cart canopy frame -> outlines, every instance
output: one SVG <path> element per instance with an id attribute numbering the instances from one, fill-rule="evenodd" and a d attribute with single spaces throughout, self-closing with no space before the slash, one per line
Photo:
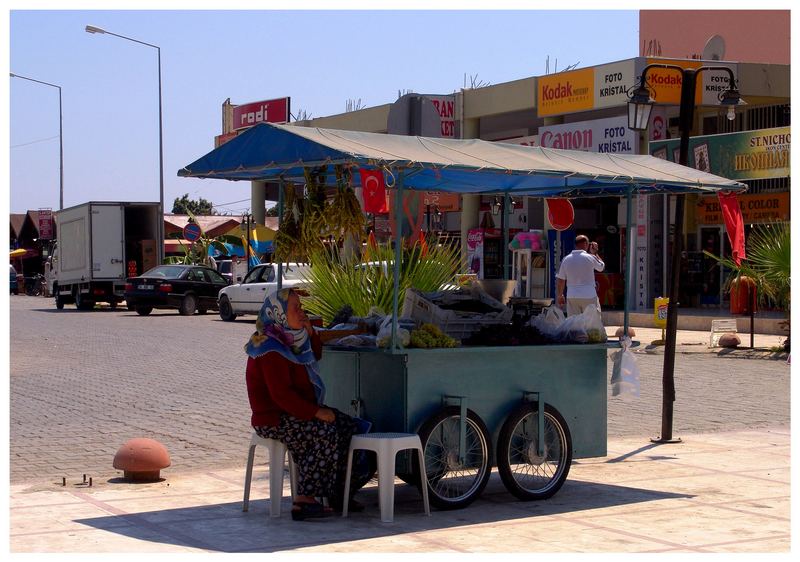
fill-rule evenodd
<path id="1" fill-rule="evenodd" d="M 328 183 L 335 186 L 334 165 L 342 165 L 371 169 L 384 168 L 391 176 L 402 170 L 404 189 L 470 194 L 503 194 L 569 198 L 647 193 L 715 193 L 719 191 L 742 192 L 748 187 L 744 184 L 647 155 L 599 153 L 525 146 L 471 139 L 445 139 L 281 125 L 260 123 L 178 171 L 180 177 L 267 181 L 304 181 L 304 168 L 329 167 Z M 360 174 L 353 174 L 354 187 L 360 185 Z"/>

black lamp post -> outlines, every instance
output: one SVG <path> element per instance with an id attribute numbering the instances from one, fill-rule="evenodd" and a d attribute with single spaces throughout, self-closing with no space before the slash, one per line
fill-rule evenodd
<path id="1" fill-rule="evenodd" d="M 652 68 L 667 68 L 679 71 L 682 77 L 679 116 L 680 143 L 679 164 L 686 166 L 688 162 L 688 150 L 690 133 L 693 127 L 697 76 L 701 72 L 710 70 L 727 72 L 729 76 L 729 88 L 719 96 L 721 105 L 728 106 L 727 118 L 732 121 L 735 117 L 735 106 L 744 104 L 736 87 L 735 76 L 730 68 L 723 66 L 702 66 L 695 69 L 685 68 L 670 64 L 650 64 L 643 69 L 640 81 L 632 93 L 628 106 L 629 128 L 636 130 L 646 130 L 652 108 L 655 102 L 647 85 L 647 72 Z M 673 418 L 673 403 L 675 399 L 674 369 L 678 312 L 678 296 L 681 265 L 685 194 L 677 194 L 676 199 L 676 209 L 670 285 L 662 382 L 662 427 L 660 437 L 651 441 L 661 443 L 680 442 L 680 438 L 673 438 L 672 432 Z"/>
<path id="2" fill-rule="evenodd" d="M 63 159 L 63 125 L 62 102 L 62 90 L 61 86 L 54 84 L 12 73 L 10 73 L 10 77 L 17 78 L 53 87 L 58 89 L 59 101 L 59 172 L 60 176 L 59 203 L 59 210 L 63 209 L 64 195 L 64 182 Z"/>
<path id="3" fill-rule="evenodd" d="M 245 252 L 246 261 L 247 265 L 247 272 L 249 273 L 251 268 L 250 263 L 250 259 L 251 251 L 250 247 L 251 237 L 251 216 L 249 212 L 244 216 L 242 217 L 242 221 L 239 226 L 246 231 L 247 241 Z"/>

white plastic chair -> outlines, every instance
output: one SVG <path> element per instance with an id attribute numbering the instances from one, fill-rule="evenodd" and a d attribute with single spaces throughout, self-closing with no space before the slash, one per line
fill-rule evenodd
<path id="1" fill-rule="evenodd" d="M 382 522 L 393 522 L 394 494 L 395 460 L 397 452 L 404 450 L 412 449 L 417 450 L 421 475 L 423 502 L 426 515 L 430 516 L 424 454 L 418 434 L 398 433 L 370 433 L 353 435 L 351 441 L 348 456 L 342 516 L 347 518 L 350 493 L 350 483 L 352 468 L 353 453 L 357 450 L 368 450 L 376 452 L 378 459 L 379 503 Z"/>
<path id="2" fill-rule="evenodd" d="M 281 510 L 281 500 L 283 492 L 284 466 L 284 461 L 287 455 L 287 447 L 279 440 L 263 438 L 254 432 L 250 442 L 244 487 L 243 506 L 243 512 L 248 511 L 251 482 L 256 446 L 262 446 L 268 450 L 269 460 L 270 500 L 270 517 L 279 517 Z M 289 456 L 290 487 L 292 499 L 295 495 L 296 470 L 290 453 Z"/>

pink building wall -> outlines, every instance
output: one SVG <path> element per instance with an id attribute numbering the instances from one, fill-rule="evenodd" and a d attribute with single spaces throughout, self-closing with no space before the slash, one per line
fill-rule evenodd
<path id="1" fill-rule="evenodd" d="M 721 35 L 725 42 L 725 54 L 723 59 L 730 61 L 779 64 L 790 64 L 790 10 L 640 10 L 639 24 L 640 56 L 654 56 L 684 58 L 699 58 L 709 38 L 714 35 Z"/>

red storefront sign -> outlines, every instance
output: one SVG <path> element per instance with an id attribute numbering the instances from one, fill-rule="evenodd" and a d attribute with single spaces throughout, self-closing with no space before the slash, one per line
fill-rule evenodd
<path id="1" fill-rule="evenodd" d="M 224 144 L 237 136 L 237 132 L 230 132 L 232 133 L 227 133 L 220 135 L 215 136 L 215 142 L 214 146 L 216 148 Z"/>
<path id="2" fill-rule="evenodd" d="M 460 195 L 458 194 L 449 193 L 434 191 L 427 191 L 423 193 L 423 205 L 427 207 L 428 206 L 437 207 L 439 211 L 460 211 Z"/>
<path id="3" fill-rule="evenodd" d="M 290 105 L 290 97 L 254 102 L 234 107 L 232 125 L 233 130 L 237 130 L 249 127 L 261 122 L 278 123 L 285 123 L 289 121 Z"/>
<path id="4" fill-rule="evenodd" d="M 39 210 L 38 215 L 38 222 L 39 238 L 43 240 L 49 240 L 53 238 L 52 211 L 48 209 L 46 210 Z"/>

